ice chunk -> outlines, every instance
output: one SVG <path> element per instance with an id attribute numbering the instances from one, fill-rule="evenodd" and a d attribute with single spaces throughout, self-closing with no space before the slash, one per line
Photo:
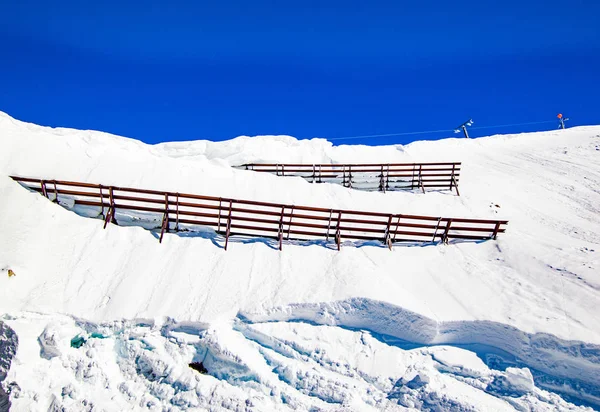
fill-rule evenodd
<path id="1" fill-rule="evenodd" d="M 496 393 L 507 396 L 519 397 L 534 390 L 534 383 L 532 374 L 528 368 L 512 368 L 508 367 L 502 375 L 496 376 L 488 386 L 486 390 L 490 392 Z"/>

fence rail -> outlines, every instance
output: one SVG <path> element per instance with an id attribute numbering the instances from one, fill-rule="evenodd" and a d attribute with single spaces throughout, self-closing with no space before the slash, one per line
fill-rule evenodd
<path id="1" fill-rule="evenodd" d="M 162 242 L 164 234 L 171 231 L 194 230 L 195 226 L 208 227 L 225 236 L 225 250 L 231 237 L 236 235 L 277 239 L 280 251 L 284 240 L 334 240 L 339 250 L 343 240 L 381 241 L 391 249 L 394 243 L 406 241 L 415 242 L 434 242 L 438 240 L 446 243 L 452 239 L 476 240 L 496 239 L 497 235 L 504 232 L 507 221 L 499 220 L 455 218 L 334 209 L 282 204 L 180 193 L 57 180 L 49 180 L 12 176 L 15 181 L 55 202 L 74 208 L 82 207 L 95 213 L 104 219 L 104 229 L 109 222 L 117 224 L 117 212 L 119 218 L 146 227 L 149 222 L 157 222 L 153 229 L 160 229 L 159 241 Z"/>
<path id="2" fill-rule="evenodd" d="M 445 163 L 401 163 L 379 164 L 273 164 L 261 163 L 245 164 L 237 167 L 243 169 L 276 174 L 278 176 L 300 176 L 314 183 L 328 182 L 341 184 L 346 187 L 367 190 L 378 190 L 384 192 L 392 190 L 404 190 L 421 189 L 424 194 L 427 188 L 454 190 L 460 195 L 458 188 L 461 166 L 461 162 L 449 162 Z"/>

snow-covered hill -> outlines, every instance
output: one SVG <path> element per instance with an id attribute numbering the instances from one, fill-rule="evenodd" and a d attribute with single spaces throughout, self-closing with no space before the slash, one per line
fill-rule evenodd
<path id="1" fill-rule="evenodd" d="M 221 143 L 203 141 L 154 145 L 99 132 L 48 128 L 22 123 L 0 112 L 0 322 L 0 357 L 13 359 L 2 383 L 14 410 L 47 410 L 50 406 L 78 410 L 93 406 L 105 410 L 191 408 L 249 410 L 309 410 L 421 408 L 496 410 L 571 408 L 553 390 L 578 403 L 600 406 L 600 127 L 582 127 L 548 132 L 414 143 L 404 146 L 334 146 L 322 139 L 300 141 L 288 136 L 241 137 Z M 21 187 L 8 177 L 12 174 L 297 204 L 388 212 L 509 219 L 508 231 L 495 241 L 387 248 L 370 245 L 344 244 L 340 252 L 320 245 L 286 245 L 281 252 L 268 240 L 234 239 L 226 252 L 214 236 L 192 237 L 169 233 L 160 245 L 153 233 L 138 227 L 103 227 L 100 221 L 79 216 Z M 396 162 L 463 161 L 460 198 L 449 192 L 366 193 L 330 184 L 311 184 L 300 178 L 285 178 L 239 170 L 230 166 L 258 162 Z M 201 360 L 209 373 L 202 375 L 187 366 Z M 85 337 L 85 345 L 74 349 L 69 343 L 76 336 Z"/>

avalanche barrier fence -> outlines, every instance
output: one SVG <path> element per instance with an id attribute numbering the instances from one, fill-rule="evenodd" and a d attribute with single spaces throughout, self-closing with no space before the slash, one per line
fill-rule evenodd
<path id="1" fill-rule="evenodd" d="M 384 192 L 389 191 L 421 189 L 424 194 L 427 188 L 433 188 L 439 190 L 450 190 L 455 189 L 459 196 L 458 184 L 460 176 L 461 162 L 449 162 L 447 163 L 407 163 L 373 164 L 278 164 L 256 163 L 237 166 L 238 169 L 242 169 L 275 174 L 279 176 L 298 176 L 315 183 L 327 182 L 341 184 L 345 187 L 371 191 L 376 190 Z"/>
<path id="2" fill-rule="evenodd" d="M 130 224 L 160 231 L 159 241 L 162 242 L 164 234 L 170 231 L 194 231 L 194 227 L 207 227 L 225 236 L 225 251 L 231 236 L 270 238 L 278 240 L 280 251 L 284 241 L 334 240 L 339 251 L 342 240 L 379 241 L 391 248 L 396 242 L 434 242 L 438 240 L 445 243 L 453 239 L 480 241 L 496 238 L 499 233 L 503 233 L 508 222 L 503 220 L 470 219 L 333 209 L 272 203 L 151 190 L 58 180 L 47 180 L 10 176 L 24 187 L 42 194 L 46 198 L 80 214 L 104 219 L 104 229 L 109 222 L 118 224 L 117 217 Z"/>

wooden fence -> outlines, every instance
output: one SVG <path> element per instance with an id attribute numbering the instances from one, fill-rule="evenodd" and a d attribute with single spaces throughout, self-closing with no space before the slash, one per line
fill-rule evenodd
<path id="1" fill-rule="evenodd" d="M 442 190 L 446 189 L 450 191 L 454 188 L 459 196 L 458 184 L 460 176 L 461 162 L 450 162 L 448 163 L 405 163 L 383 164 L 251 164 L 245 164 L 237 167 L 243 169 L 276 174 L 278 176 L 300 176 L 314 183 L 328 182 L 341 184 L 346 187 L 367 190 L 377 190 L 381 191 L 421 189 L 424 193 L 427 188 Z"/>
<path id="2" fill-rule="evenodd" d="M 280 250 L 284 240 L 334 240 L 339 251 L 342 240 L 379 241 L 391 248 L 394 243 L 406 241 L 413 242 L 433 242 L 437 240 L 447 243 L 450 239 L 475 240 L 496 239 L 497 234 L 505 232 L 507 221 L 497 220 L 454 218 L 333 209 L 272 203 L 151 190 L 66 181 L 48 180 L 10 176 L 22 185 L 41 194 L 54 202 L 65 204 L 70 208 L 82 207 L 87 210 L 92 209 L 95 215 L 104 219 L 104 228 L 110 222 L 117 224 L 117 212 L 119 219 L 131 218 L 132 223 L 142 226 L 141 222 L 156 221 L 155 229 L 160 229 L 160 242 L 166 232 L 192 230 L 199 227 L 208 227 L 225 236 L 225 250 L 231 237 L 236 235 L 278 239 Z"/>

